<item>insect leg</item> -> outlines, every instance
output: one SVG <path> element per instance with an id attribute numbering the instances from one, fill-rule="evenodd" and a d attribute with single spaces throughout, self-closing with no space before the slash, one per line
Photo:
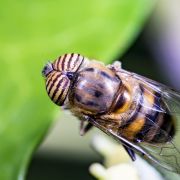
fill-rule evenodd
<path id="1" fill-rule="evenodd" d="M 126 146 L 127 145 L 122 144 L 124 148 L 132 160 L 133 161 L 137 160 L 136 159 L 136 157 L 134 151 Z"/>
<path id="2" fill-rule="evenodd" d="M 80 124 L 80 135 L 82 136 L 86 134 L 93 126 L 91 123 L 88 122 L 85 126 L 85 121 L 82 120 Z"/>

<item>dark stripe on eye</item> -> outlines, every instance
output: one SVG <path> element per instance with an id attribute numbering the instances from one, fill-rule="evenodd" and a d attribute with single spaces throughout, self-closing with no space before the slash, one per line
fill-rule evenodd
<path id="1" fill-rule="evenodd" d="M 83 71 L 94 72 L 94 68 L 87 68 Z"/>
<path id="2" fill-rule="evenodd" d="M 62 75 L 60 74 L 59 73 L 53 81 L 49 89 L 48 94 L 50 94 L 50 92 L 58 78 Z"/>
<path id="3" fill-rule="evenodd" d="M 78 62 L 79 64 L 79 60 L 80 54 L 78 54 L 76 60 L 74 62 L 73 66 L 73 70 L 77 71 L 81 65 L 82 61 L 79 65 Z M 77 66 L 78 65 L 78 68 Z"/>
<path id="4" fill-rule="evenodd" d="M 60 106 L 63 105 L 64 102 L 68 93 L 64 91 L 66 91 L 66 89 L 68 84 L 68 81 L 65 82 L 64 86 L 62 87 L 60 95 L 58 97 L 55 103 L 57 104 L 60 105 Z M 64 98 L 62 99 L 62 97 Z M 63 97 L 64 94 L 64 97 Z M 66 94 L 65 93 L 66 93 Z"/>
<path id="5" fill-rule="evenodd" d="M 60 62 L 62 56 L 60 56 L 57 61 L 57 66 L 54 68 L 58 70 Z"/>
<path id="6" fill-rule="evenodd" d="M 71 62 L 74 55 L 74 53 L 72 53 L 68 61 L 68 64 L 66 69 L 67 69 L 68 71 L 71 66 Z"/>
<path id="7" fill-rule="evenodd" d="M 54 91 L 51 99 L 53 100 L 55 96 L 58 91 L 60 86 L 64 79 L 63 77 L 62 80 L 61 78 L 56 86 L 56 89 Z M 61 90 L 62 90 L 62 89 L 61 88 Z"/>
<path id="8" fill-rule="evenodd" d="M 78 71 L 82 64 L 84 60 L 84 56 L 82 56 L 81 55 L 82 59 L 79 65 L 76 69 L 76 71 Z M 78 54 L 78 56 L 76 60 L 77 62 L 80 56 L 80 55 L 81 54 Z"/>
<path id="9" fill-rule="evenodd" d="M 65 69 L 64 67 L 67 55 L 68 54 L 65 54 L 61 62 L 62 71 L 66 70 Z"/>
<path id="10" fill-rule="evenodd" d="M 46 85 L 46 89 L 47 89 L 49 85 L 52 80 L 52 79 L 56 74 L 57 73 L 53 73 L 51 77 L 48 78 Z"/>
<path id="11" fill-rule="evenodd" d="M 76 62 L 79 58 L 80 54 L 79 53 L 76 59 Z"/>

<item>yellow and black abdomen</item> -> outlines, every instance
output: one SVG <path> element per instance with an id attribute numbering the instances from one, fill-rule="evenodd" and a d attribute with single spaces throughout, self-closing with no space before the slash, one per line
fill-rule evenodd
<path id="1" fill-rule="evenodd" d="M 153 91 L 149 88 L 144 86 L 145 85 L 139 85 L 139 89 L 140 97 L 137 103 L 135 111 L 123 125 L 119 127 L 119 135 L 123 136 L 128 139 L 135 142 L 141 142 L 162 143 L 167 142 L 174 136 L 175 132 L 175 126 L 174 121 L 171 115 L 168 114 L 168 110 L 167 108 L 161 99 L 161 97 L 159 93 Z M 165 113 L 162 111 L 166 109 Z"/>

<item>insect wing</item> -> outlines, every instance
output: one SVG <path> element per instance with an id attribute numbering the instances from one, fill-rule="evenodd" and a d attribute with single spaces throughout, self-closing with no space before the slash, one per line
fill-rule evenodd
<path id="1" fill-rule="evenodd" d="M 147 154 L 147 157 L 152 160 L 156 162 L 156 163 L 169 170 L 177 173 L 180 174 L 180 153 L 178 149 L 176 148 L 175 144 L 171 141 L 164 144 L 158 144 L 144 143 L 140 143 L 139 146 L 144 149 L 144 150 Z"/>
<path id="2" fill-rule="evenodd" d="M 179 115 L 180 115 L 180 93 L 170 88 L 169 87 L 148 78 L 142 76 L 135 73 L 130 72 L 122 69 L 119 70 L 120 73 L 124 73 L 129 75 L 138 81 L 139 81 L 140 84 L 144 84 L 146 87 L 150 88 L 154 91 L 160 94 L 159 101 L 163 101 L 165 104 L 167 108 L 166 109 L 163 107 L 159 107 L 159 110 L 160 108 L 162 112 L 174 115 L 174 114 Z M 168 108 L 168 112 L 167 110 Z"/>
<path id="3" fill-rule="evenodd" d="M 96 127 L 98 128 L 117 141 L 122 143 L 126 146 L 134 151 L 145 159 L 151 163 L 154 162 L 159 165 L 170 171 L 180 174 L 180 153 L 172 141 L 170 137 L 170 139 L 168 143 L 160 144 L 155 144 L 140 142 L 135 143 L 128 140 L 119 134 L 115 131 L 111 129 L 107 129 L 103 124 L 106 124 L 102 120 L 98 121 L 94 119 L 90 119 L 89 121 Z M 164 133 L 164 136 L 166 136 L 166 132 L 160 129 L 159 134 L 161 137 Z M 147 138 L 149 137 L 144 137 Z"/>
<path id="4" fill-rule="evenodd" d="M 142 142 L 136 144 L 144 150 L 148 156 L 147 157 L 152 160 L 159 164 L 165 168 L 171 171 L 178 173 L 180 173 L 180 152 L 178 148 L 176 147 L 178 147 L 175 142 L 175 139 L 170 136 L 165 130 L 161 129 L 158 124 L 157 124 L 149 117 L 147 118 L 146 116 L 146 123 L 147 127 L 143 130 L 145 131 L 141 131 L 141 136 L 143 137 Z M 158 131 L 154 131 L 157 133 L 155 135 L 157 140 L 161 140 L 166 139 L 167 142 L 163 143 L 152 143 L 147 141 L 147 140 L 152 138 L 150 137 L 154 134 L 152 133 L 146 133 L 149 132 L 154 132 L 152 131 L 156 129 L 158 129 Z M 138 142 L 138 138 L 137 136 L 137 140 Z"/>

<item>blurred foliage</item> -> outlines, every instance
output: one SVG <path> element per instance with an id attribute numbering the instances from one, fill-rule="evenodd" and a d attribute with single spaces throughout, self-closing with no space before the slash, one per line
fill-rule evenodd
<path id="1" fill-rule="evenodd" d="M 25 172 L 31 156 L 35 148 L 40 142 L 55 116 L 59 108 L 54 106 L 49 100 L 45 91 L 43 78 L 41 76 L 41 70 L 47 58 L 55 58 L 61 54 L 68 52 L 77 52 L 87 56 L 102 59 L 107 62 L 118 56 L 124 52 L 139 32 L 152 7 L 154 1 L 144 0 L 116 0 L 112 1 L 104 0 L 93 0 L 89 1 L 75 0 L 70 1 L 60 0 L 53 1 L 43 0 L 26 1 L 20 0 L 18 1 L 2 0 L 0 8 L 1 27 L 0 30 L 0 47 L 1 51 L 0 56 L 0 74 L 1 72 L 0 81 L 1 86 L 0 91 L 0 140 L 1 144 L 0 153 L 0 179 L 4 180 L 17 179 L 24 179 Z"/>

